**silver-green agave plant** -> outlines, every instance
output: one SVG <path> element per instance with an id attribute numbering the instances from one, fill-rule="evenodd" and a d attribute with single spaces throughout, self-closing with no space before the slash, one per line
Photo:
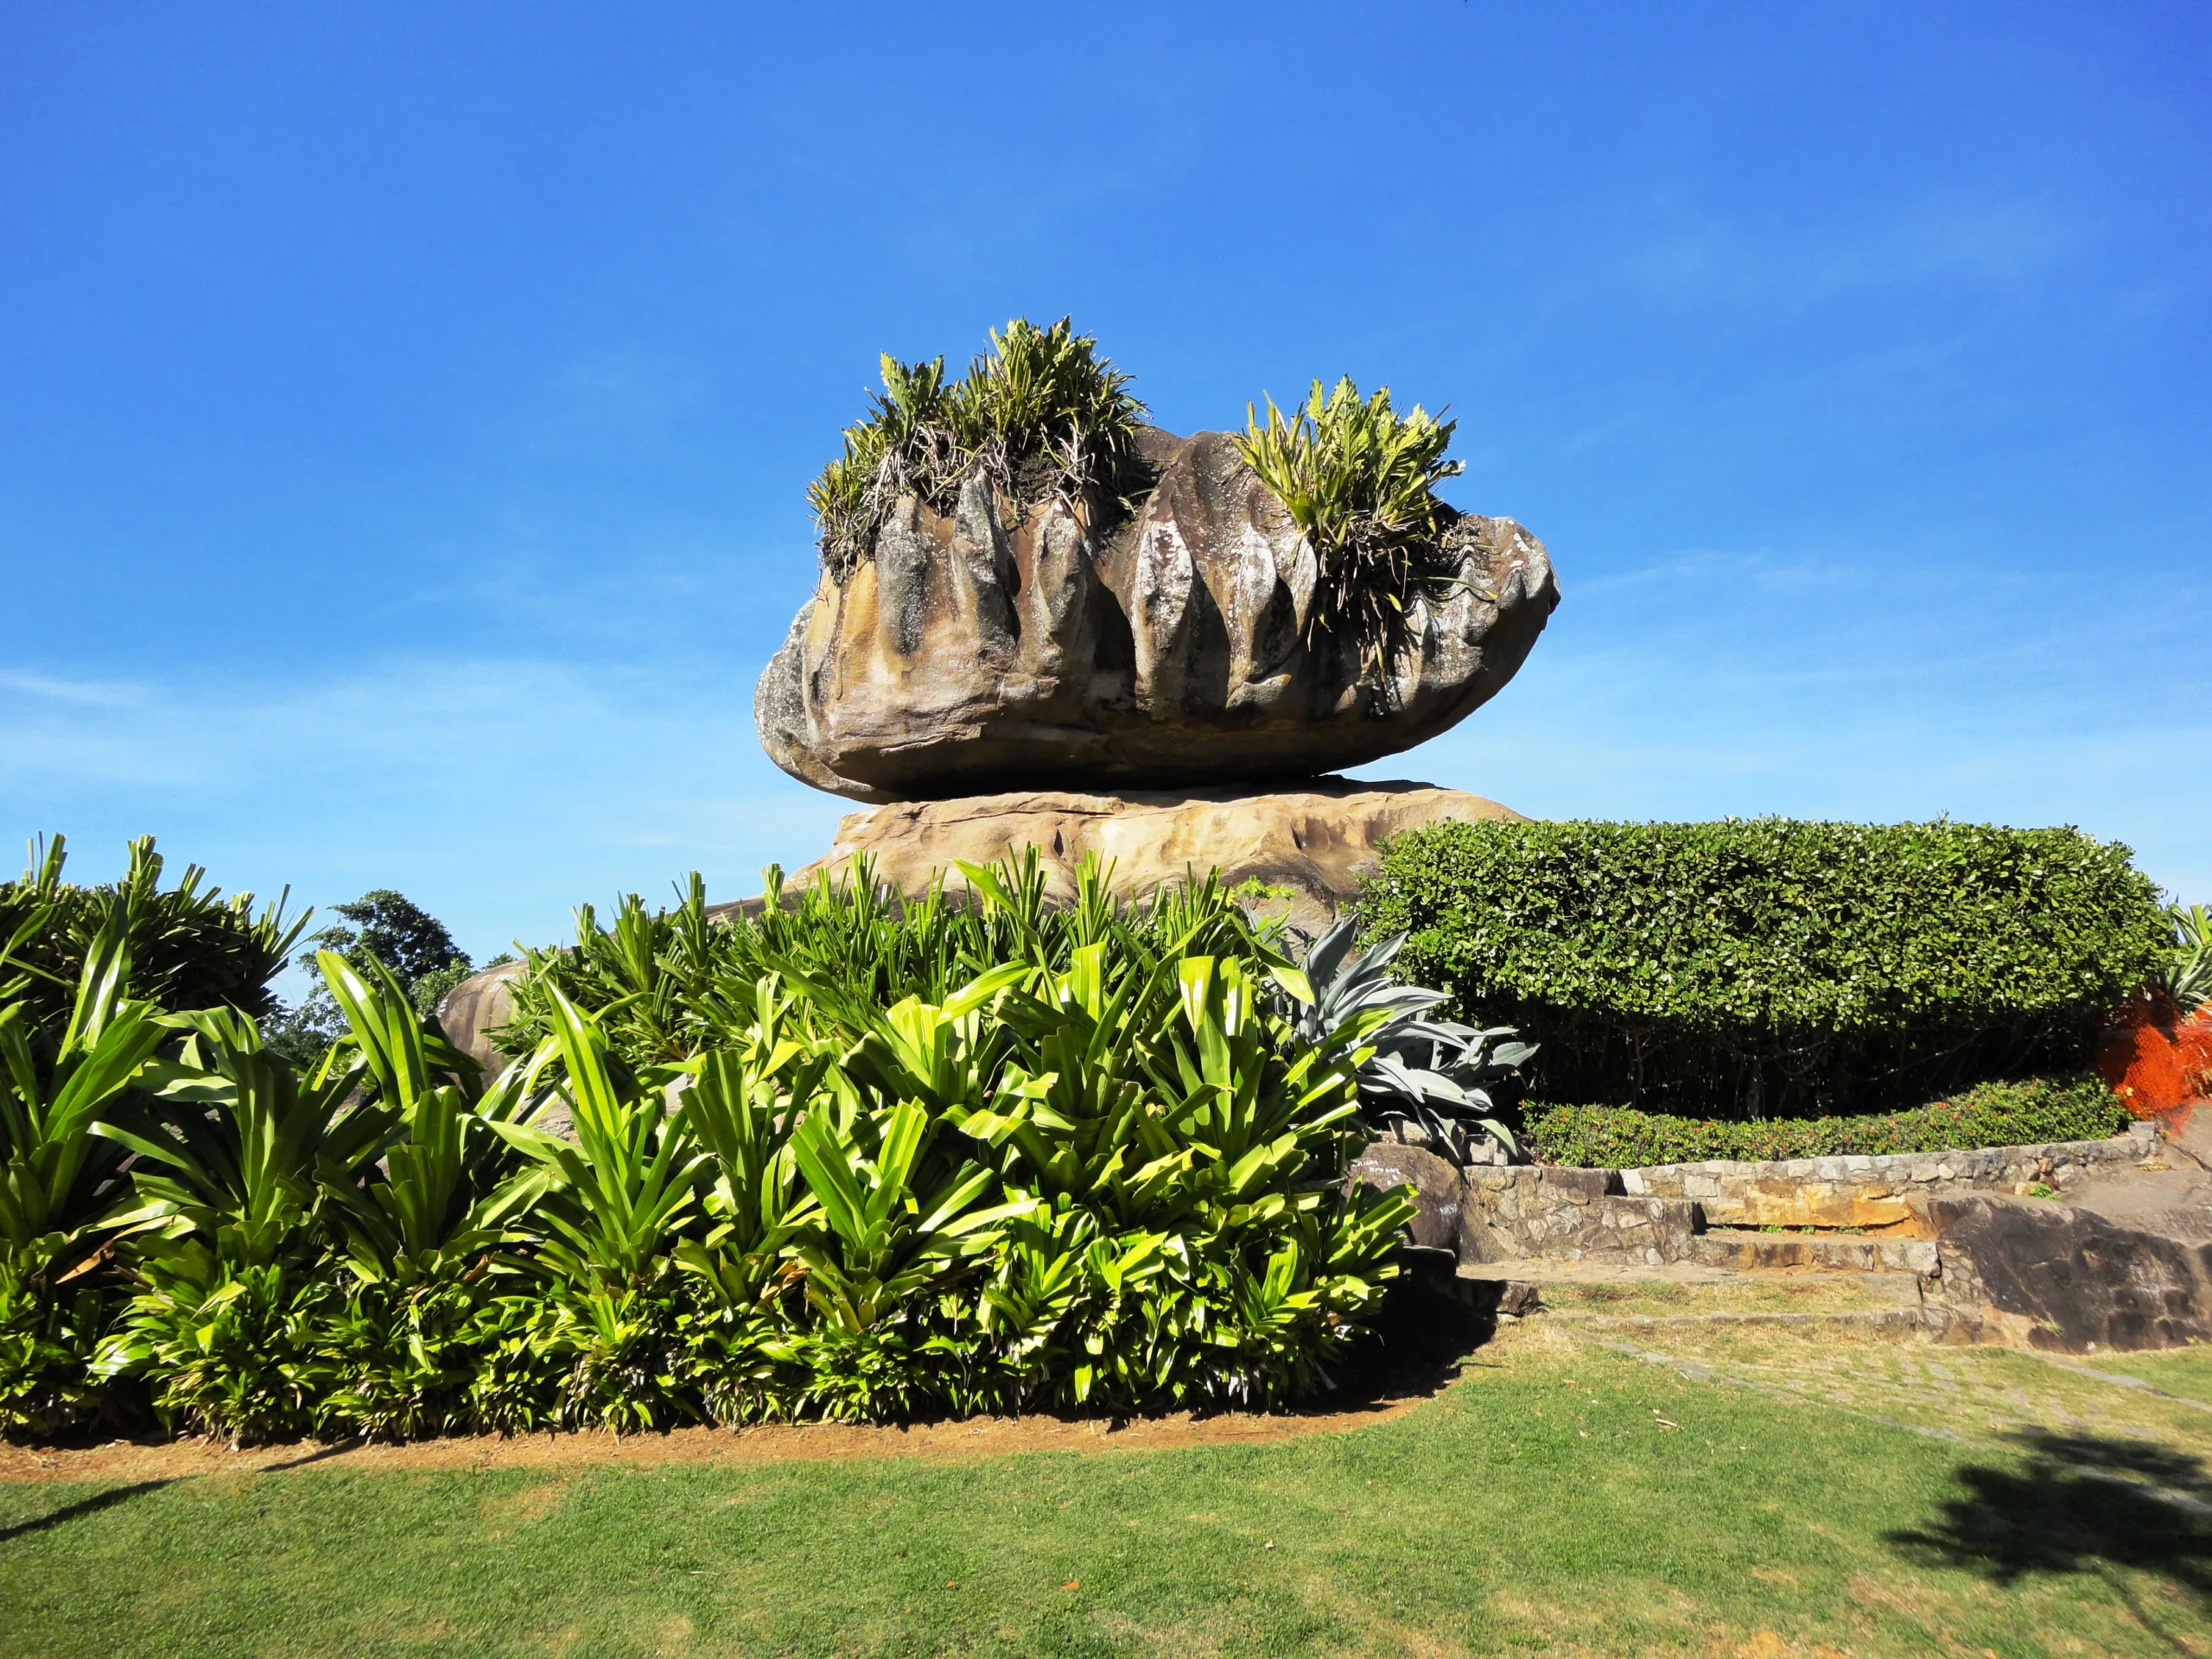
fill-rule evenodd
<path id="1" fill-rule="evenodd" d="M 1401 933 L 1355 953 L 1356 921 L 1347 917 L 1314 943 L 1300 965 L 1314 996 L 1310 1004 L 1293 1005 L 1300 1038 L 1316 1044 L 1366 1011 L 1388 1008 L 1393 1015 L 1364 1040 L 1374 1051 L 1357 1073 L 1362 1113 L 1377 1130 L 1396 1131 L 1402 1123 L 1416 1127 L 1423 1139 L 1448 1147 L 1463 1140 L 1471 1128 L 1488 1132 L 1516 1160 L 1522 1155 L 1516 1136 L 1497 1116 L 1491 1089 L 1523 1066 L 1538 1050 L 1511 1027 L 1479 1028 L 1426 1016 L 1449 998 L 1443 992 L 1400 982 L 1390 969 L 1408 936 Z"/>
<path id="2" fill-rule="evenodd" d="M 2168 912 L 2175 930 L 2175 944 L 2162 977 L 2162 988 L 2183 1015 L 2193 1014 L 2212 1001 L 2212 916 L 2202 905 L 2184 909 L 2176 905 Z"/>

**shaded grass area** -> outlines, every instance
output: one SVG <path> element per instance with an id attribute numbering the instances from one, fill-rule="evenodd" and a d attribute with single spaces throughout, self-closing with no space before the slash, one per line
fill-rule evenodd
<path id="1" fill-rule="evenodd" d="M 1351 1433 L 1165 1452 L 1037 1453 L 989 1459 L 352 1473 L 341 1463 L 101 1489 L 54 1483 L 0 1484 L 0 1651 L 37 1655 L 767 1654 L 1199 1655 L 1471 1653 L 2035 1654 L 2212 1652 L 2212 1522 L 2123 1483 L 2146 1458 L 2169 1491 L 2202 1481 L 2200 1448 L 2127 1433 L 2007 1429 L 1975 1444 L 1950 1444 L 1834 1408 L 1693 1379 L 1526 1325 L 1481 1351 L 1460 1382 L 1414 1411 Z"/>
<path id="2" fill-rule="evenodd" d="M 1954 1347 L 1891 1338 L 1719 1325 L 1700 1328 L 1687 1323 L 1670 1327 L 1616 1328 L 1595 1334 L 1615 1346 L 1707 1370 L 1715 1378 L 1761 1392 L 1780 1404 L 1825 1414 L 1841 1413 L 1970 1446 L 2009 1446 L 2022 1433 L 2082 1434 L 2119 1444 L 2150 1444 L 2212 1465 L 2212 1412 L 2197 1404 L 2102 1381 L 2102 1369 L 1996 1347 Z M 2137 1376 L 2133 1365 L 2114 1365 L 2122 1375 Z"/>

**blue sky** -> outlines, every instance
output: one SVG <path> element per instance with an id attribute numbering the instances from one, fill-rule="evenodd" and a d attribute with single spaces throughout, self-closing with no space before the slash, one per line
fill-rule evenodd
<path id="1" fill-rule="evenodd" d="M 843 806 L 777 773 L 753 738 L 750 689 L 815 575 L 803 487 L 861 408 L 879 350 L 962 359 L 1007 316 L 1074 315 L 1177 431 L 1234 423 L 1249 398 L 1345 372 L 1459 416 L 1459 505 L 1520 518 L 1552 549 L 1566 600 L 1517 681 L 1452 734 L 1366 772 L 1467 787 L 1541 817 L 1812 816 L 2074 823 L 2126 842 L 2164 887 L 2212 899 L 2212 16 L 2188 4 L 1503 5 L 1465 0 L 1306 6 L 35 6 L 10 0 L 0 29 L 0 831 L 64 830 L 88 880 L 144 830 L 224 883 L 327 903 L 391 885 L 448 919 L 474 953 L 564 935 L 572 905 L 703 870 L 720 897 L 823 851 Z"/>

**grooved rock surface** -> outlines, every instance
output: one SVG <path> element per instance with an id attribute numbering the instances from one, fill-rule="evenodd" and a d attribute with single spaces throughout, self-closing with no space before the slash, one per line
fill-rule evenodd
<path id="1" fill-rule="evenodd" d="M 1087 851 L 1112 861 L 1111 887 L 1122 897 L 1138 897 L 1216 868 L 1227 885 L 1253 880 L 1289 889 L 1288 919 L 1309 933 L 1325 930 L 1379 861 L 1379 843 L 1386 837 L 1444 819 L 1518 821 L 1519 814 L 1482 797 L 1413 782 L 1370 783 L 1319 778 L 1292 789 L 1257 793 L 1230 788 L 1099 794 L 1032 791 L 881 805 L 843 818 L 831 852 L 789 878 L 796 885 L 864 855 L 874 859 L 875 878 L 912 895 L 925 892 L 932 875 L 958 861 L 987 864 L 1036 846 L 1053 898 L 1072 898 L 1077 870 Z"/>
<path id="2" fill-rule="evenodd" d="M 1184 438 L 1147 429 L 1144 447 L 1159 480 L 1135 514 L 1098 531 L 1084 506 L 1036 507 L 1010 532 L 984 482 L 972 478 L 949 516 L 904 498 L 879 531 L 873 554 L 838 584 L 826 572 L 756 687 L 755 719 L 764 748 L 785 772 L 823 789 L 871 802 L 937 798 L 1013 788 L 1144 788 L 1300 777 L 1366 763 L 1437 735 L 1496 693 L 1518 669 L 1559 598 L 1544 546 L 1511 519 L 1461 516 L 1444 537 L 1459 563 L 1448 599 L 1415 601 L 1409 615 L 1419 649 L 1407 652 L 1387 690 L 1358 683 L 1357 664 L 1325 632 L 1311 651 L 1301 640 L 1319 572 L 1313 548 L 1221 433 Z"/>

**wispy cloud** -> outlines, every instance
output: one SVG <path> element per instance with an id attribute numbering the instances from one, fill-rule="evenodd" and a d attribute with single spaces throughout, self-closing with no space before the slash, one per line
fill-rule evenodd
<path id="1" fill-rule="evenodd" d="M 1856 222 L 1833 218 L 1792 231 L 1769 226 L 1749 227 L 1718 213 L 1688 206 L 1676 208 L 1668 231 L 1627 248 L 1618 269 L 1624 282 L 1649 292 L 1678 294 L 1703 308 L 1726 300 L 1814 306 L 1848 296 L 1948 286 L 1983 289 L 2015 288 L 2052 271 L 2077 252 L 2095 229 L 2045 200 L 2028 197 L 2001 199 L 1951 194 L 1890 202 Z"/>
<path id="2" fill-rule="evenodd" d="M 127 708 L 143 698 L 142 690 L 127 683 L 105 680 L 77 679 L 0 668 L 0 691 L 12 692 L 27 700 L 84 707 Z"/>
<path id="3" fill-rule="evenodd" d="M 155 831 L 175 855 L 205 863 L 225 885 L 270 893 L 286 884 L 325 904 L 379 885 L 404 885 L 480 951 L 561 934 L 572 904 L 630 888 L 656 893 L 694 867 L 723 895 L 754 891 L 758 868 L 772 861 L 792 868 L 826 850 L 844 804 L 783 778 L 758 749 L 747 697 L 724 664 L 674 662 L 646 669 L 582 669 L 538 660 L 490 661 L 413 657 L 317 679 L 255 683 L 67 682 L 48 677 L 0 676 L 0 779 L 16 832 L 65 831 L 88 874 L 103 874 L 129 835 Z"/>

